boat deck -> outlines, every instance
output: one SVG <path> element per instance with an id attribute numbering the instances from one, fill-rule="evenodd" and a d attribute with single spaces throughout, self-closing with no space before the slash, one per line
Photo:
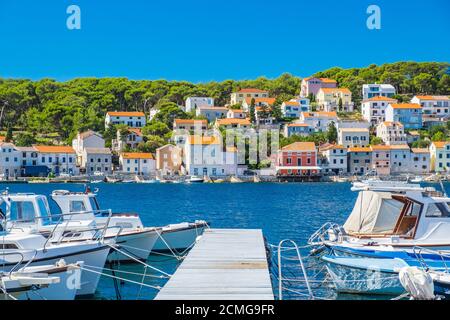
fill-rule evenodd
<path id="1" fill-rule="evenodd" d="M 155 300 L 273 300 L 274 298 L 268 266 L 264 238 L 261 230 L 249 229 L 207 229 L 192 249 L 173 275 L 156 296 Z"/>

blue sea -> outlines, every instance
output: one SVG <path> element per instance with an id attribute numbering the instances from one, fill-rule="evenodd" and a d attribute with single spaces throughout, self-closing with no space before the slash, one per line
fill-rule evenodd
<path id="1" fill-rule="evenodd" d="M 91 185 L 92 189 L 98 188 L 98 199 L 102 209 L 110 208 L 115 212 L 133 212 L 138 213 L 146 226 L 159 226 L 186 221 L 207 220 L 214 228 L 255 228 L 262 229 L 268 243 L 276 246 L 282 239 L 291 239 L 300 245 L 305 245 L 310 235 L 326 222 L 330 221 L 342 224 L 352 210 L 357 193 L 350 191 L 350 183 L 290 183 L 228 184 L 99 184 Z M 152 299 L 157 293 L 156 289 L 123 281 L 114 282 L 112 278 L 104 276 L 100 282 L 95 299 Z M 9 184 L 0 186 L 1 189 L 9 188 L 9 192 L 32 192 L 48 196 L 53 190 L 62 189 L 73 191 L 84 191 L 84 184 Z M 143 278 L 144 267 L 136 264 L 123 264 L 115 267 L 127 273 L 115 272 L 117 276 L 140 282 L 145 278 L 145 283 L 154 286 L 163 286 L 167 279 L 161 278 L 159 273 L 149 270 Z M 170 274 L 174 272 L 179 262 L 170 256 L 151 255 L 148 261 L 149 264 Z M 287 263 L 287 272 L 290 278 L 299 277 L 298 262 Z M 320 287 L 320 295 L 329 298 L 336 298 L 332 290 L 326 287 Z M 292 293 L 285 294 L 284 298 L 302 298 Z M 52 211 L 57 211 L 55 206 L 51 204 Z M 274 275 L 274 284 L 276 289 L 277 282 Z M 303 250 L 302 254 L 307 255 L 307 251 Z M 277 266 L 272 266 L 273 272 Z M 352 299 L 361 297 L 349 297 Z"/>

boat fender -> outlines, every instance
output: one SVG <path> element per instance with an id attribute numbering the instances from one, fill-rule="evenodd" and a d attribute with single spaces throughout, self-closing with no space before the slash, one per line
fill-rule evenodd
<path id="1" fill-rule="evenodd" d="M 67 265 L 64 259 L 60 259 L 60 260 L 56 262 L 56 266 L 59 267 L 65 267 Z"/>

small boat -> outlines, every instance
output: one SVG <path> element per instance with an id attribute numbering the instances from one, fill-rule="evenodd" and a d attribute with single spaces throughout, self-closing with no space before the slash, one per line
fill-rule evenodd
<path id="1" fill-rule="evenodd" d="M 230 181 L 230 183 L 242 183 L 243 181 L 236 176 L 231 176 Z"/>
<path id="2" fill-rule="evenodd" d="M 414 178 L 410 180 L 412 183 L 418 183 L 423 182 L 423 178 L 420 176 L 415 176 Z"/>
<path id="3" fill-rule="evenodd" d="M 118 178 L 110 177 L 106 176 L 105 181 L 109 183 L 117 183 L 122 182 L 122 180 Z"/>
<path id="4" fill-rule="evenodd" d="M 223 183 L 226 181 L 223 179 L 217 179 L 212 182 L 216 183 Z"/>
<path id="5" fill-rule="evenodd" d="M 176 251 L 178 252 L 183 251 L 191 247 L 195 242 L 198 236 L 202 235 L 205 229 L 209 227 L 206 221 L 199 220 L 192 223 L 186 222 L 175 224 L 170 224 L 166 226 L 162 227 L 162 231 L 161 236 L 157 241 L 154 246 L 152 251 L 157 252 Z"/>
<path id="6" fill-rule="evenodd" d="M 204 181 L 204 179 L 200 177 L 193 175 L 194 176 L 190 176 L 190 178 L 185 181 L 188 183 L 203 183 Z"/>

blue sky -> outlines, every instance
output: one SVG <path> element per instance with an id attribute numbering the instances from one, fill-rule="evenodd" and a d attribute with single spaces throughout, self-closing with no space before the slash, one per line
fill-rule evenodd
<path id="1" fill-rule="evenodd" d="M 1 0 L 0 5 L 0 77 L 6 77 L 38 79 L 47 77 L 65 80 L 77 77 L 94 76 L 98 77 L 117 76 L 133 79 L 154 79 L 183 80 L 198 82 L 229 79 L 251 79 L 259 76 L 276 77 L 285 71 L 302 77 L 334 66 L 357 67 L 405 60 L 426 61 L 450 61 L 450 0 L 339 0 L 306 1 L 302 0 L 106 0 Z M 371 3 L 381 7 L 382 30 L 369 30 L 366 26 L 366 9 Z M 81 30 L 68 30 L 66 26 L 66 7 L 76 3 L 81 9 Z"/>

